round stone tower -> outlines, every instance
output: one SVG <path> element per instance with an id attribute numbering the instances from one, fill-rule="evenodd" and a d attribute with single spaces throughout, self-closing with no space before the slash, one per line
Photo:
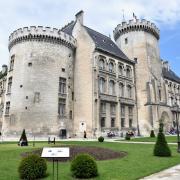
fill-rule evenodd
<path id="1" fill-rule="evenodd" d="M 25 129 L 27 133 L 38 136 L 43 135 L 59 135 L 61 130 L 71 132 L 72 124 L 69 119 L 69 111 L 72 115 L 73 104 L 72 106 L 73 80 L 73 55 L 76 44 L 76 40 L 71 36 L 59 30 L 60 29 L 38 26 L 39 27 L 32 26 L 18 29 L 11 34 L 9 38 L 10 63 L 7 78 L 7 90 L 5 98 L 4 114 L 2 131 L 5 136 L 13 136 L 21 134 L 22 130 Z"/>
<path id="2" fill-rule="evenodd" d="M 159 29 L 155 25 L 155 24 L 148 21 L 144 19 L 140 20 L 138 19 L 134 19 L 127 22 L 123 22 L 116 27 L 114 31 L 114 38 L 116 42 L 119 47 L 129 58 L 133 60 L 137 60 L 135 67 L 135 74 L 137 94 L 137 99 L 138 117 L 141 134 L 148 134 L 150 130 L 154 127 L 154 121 L 158 122 L 158 111 L 156 106 L 151 107 L 152 103 L 159 103 L 158 94 L 158 89 L 161 85 L 162 70 L 161 65 L 159 47 L 158 43 L 159 37 Z M 154 107 L 155 111 L 152 111 Z M 151 112 L 155 112 L 154 114 Z"/>

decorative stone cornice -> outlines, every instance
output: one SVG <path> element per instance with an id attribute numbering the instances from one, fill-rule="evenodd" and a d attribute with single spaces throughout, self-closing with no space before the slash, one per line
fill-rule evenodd
<path id="1" fill-rule="evenodd" d="M 121 24 L 117 25 L 117 26 L 113 32 L 114 36 L 115 41 L 116 40 L 118 39 L 120 35 L 133 31 L 144 31 L 148 32 L 152 34 L 159 40 L 160 36 L 159 34 L 160 32 L 159 30 L 154 23 L 151 23 L 151 22 L 144 19 L 141 20 L 137 19 L 133 20 L 135 19 L 131 20 L 128 21 L 130 22 L 122 22 Z"/>
<path id="2" fill-rule="evenodd" d="M 41 41 L 53 43 L 62 44 L 72 49 L 76 48 L 76 39 L 71 36 L 65 33 L 58 29 L 54 28 L 39 26 L 29 26 L 31 27 L 26 27 L 15 30 L 9 37 L 9 46 L 8 44 L 9 51 L 15 44 L 20 43 L 26 41 Z"/>

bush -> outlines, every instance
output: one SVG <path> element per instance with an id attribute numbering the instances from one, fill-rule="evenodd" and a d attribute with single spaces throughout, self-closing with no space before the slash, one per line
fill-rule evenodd
<path id="1" fill-rule="evenodd" d="M 25 129 L 24 128 L 20 138 L 19 143 L 20 146 L 28 146 L 28 141 L 26 135 Z"/>
<path id="2" fill-rule="evenodd" d="M 165 136 L 163 132 L 163 123 L 160 123 L 159 132 L 158 134 L 156 143 L 154 149 L 154 156 L 159 156 L 166 157 L 171 156 L 171 152 L 168 146 L 167 141 L 166 142 Z"/>
<path id="3" fill-rule="evenodd" d="M 151 130 L 150 135 L 151 138 L 154 138 L 155 136 L 154 130 Z"/>
<path id="4" fill-rule="evenodd" d="M 98 139 L 99 142 L 103 142 L 104 141 L 104 137 L 100 136 Z"/>
<path id="5" fill-rule="evenodd" d="M 71 170 L 73 177 L 80 178 L 90 178 L 95 177 L 99 174 L 98 173 L 97 165 L 93 157 L 87 154 L 81 154 L 77 155 L 74 159 L 71 164 Z"/>
<path id="6" fill-rule="evenodd" d="M 126 133 L 125 140 L 130 140 L 131 136 L 129 133 Z"/>
<path id="7" fill-rule="evenodd" d="M 39 179 L 37 178 L 42 178 L 46 176 L 47 165 L 45 159 L 42 158 L 37 155 L 30 155 L 22 159 L 22 160 L 20 164 L 18 169 L 19 175 L 21 179 L 32 180 Z"/>

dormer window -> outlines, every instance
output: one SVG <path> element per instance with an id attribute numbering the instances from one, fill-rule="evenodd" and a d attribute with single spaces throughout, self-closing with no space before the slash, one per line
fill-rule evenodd
<path id="1" fill-rule="evenodd" d="M 123 65 L 119 65 L 119 74 L 122 75 L 123 75 Z"/>
<path id="2" fill-rule="evenodd" d="M 129 79 L 131 76 L 131 68 L 129 67 L 127 67 L 126 71 L 126 75 Z"/>
<path id="3" fill-rule="evenodd" d="M 103 69 L 104 71 L 105 67 L 105 63 L 103 59 L 100 59 L 99 62 L 99 69 Z"/>
<path id="4" fill-rule="evenodd" d="M 109 64 L 109 72 L 114 72 L 114 65 L 111 61 Z"/>

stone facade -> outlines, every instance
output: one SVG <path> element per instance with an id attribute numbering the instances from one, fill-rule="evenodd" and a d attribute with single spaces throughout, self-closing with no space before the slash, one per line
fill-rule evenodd
<path id="1" fill-rule="evenodd" d="M 175 111 L 173 107 L 176 103 L 180 106 L 180 79 L 176 75 L 171 73 L 167 62 L 160 60 L 158 43 L 159 37 L 159 30 L 155 25 L 145 20 L 140 21 L 136 19 L 129 21 L 129 23 L 124 22 L 115 28 L 114 33 L 116 44 L 108 37 L 97 32 L 83 25 L 83 10 L 76 14 L 76 21 L 70 23 L 61 29 L 52 28 L 34 27 L 19 29 L 13 32 L 9 38 L 9 45 L 10 57 L 7 75 L 2 76 L 0 80 L 1 89 L 0 102 L 0 124 L 1 131 L 5 137 L 19 136 L 24 128 L 29 136 L 41 136 L 45 137 L 52 135 L 63 137 L 82 137 L 85 130 L 88 137 L 97 137 L 101 135 L 106 136 L 109 131 L 113 132 L 117 135 L 123 135 L 129 130 L 133 130 L 147 136 L 152 128 L 157 130 L 159 119 L 162 118 L 165 122 L 167 132 L 174 124 L 174 115 Z"/>

